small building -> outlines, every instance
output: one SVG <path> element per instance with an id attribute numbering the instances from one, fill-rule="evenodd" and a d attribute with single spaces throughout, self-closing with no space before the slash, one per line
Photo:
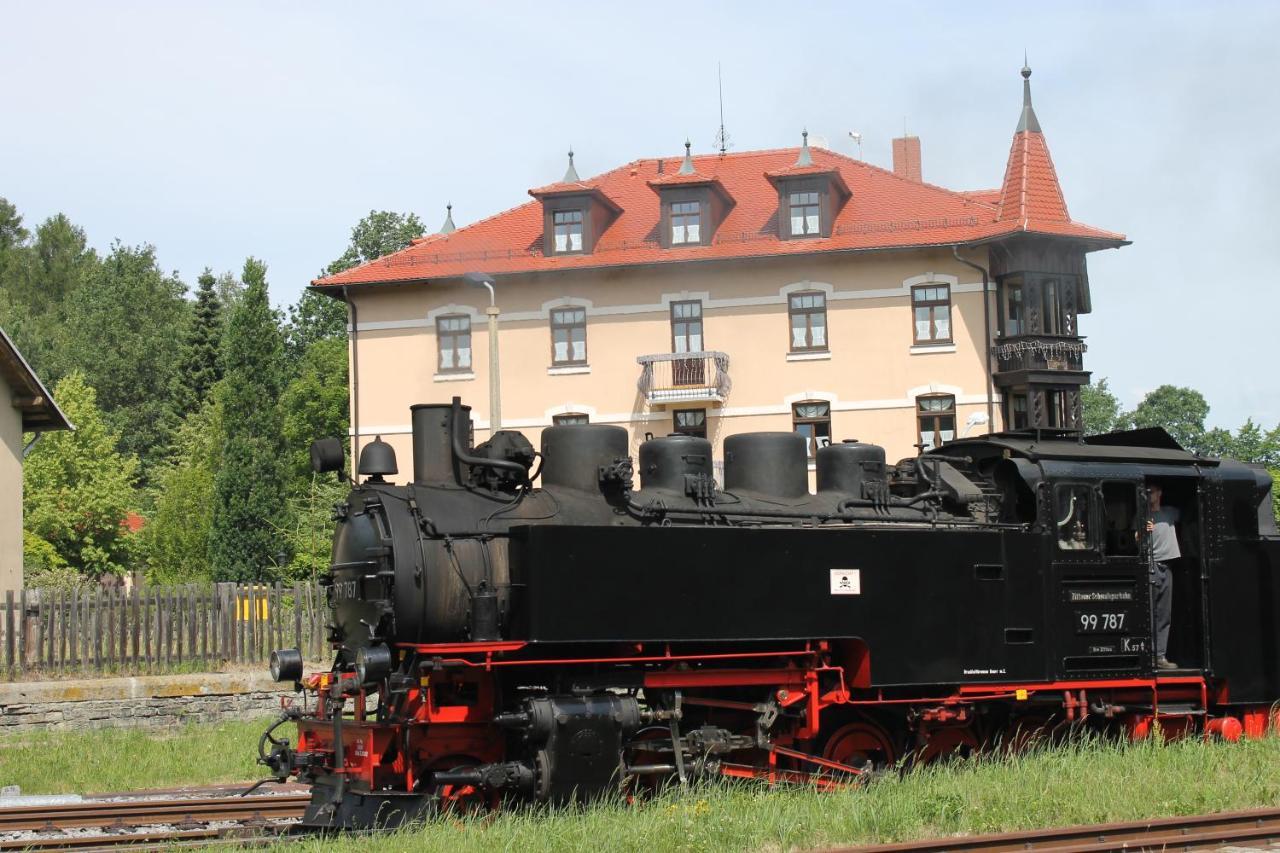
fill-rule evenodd
<path id="1" fill-rule="evenodd" d="M 961 192 L 925 182 L 919 138 L 894 139 L 891 169 L 802 142 L 796 149 L 693 154 L 638 159 L 583 180 L 570 153 L 563 179 L 528 191 L 532 201 L 457 229 L 452 221 L 402 251 L 314 282 L 315 289 L 350 304 L 352 413 L 358 444 L 381 434 L 406 460 L 410 454 L 409 405 L 459 396 L 473 408 L 477 444 L 490 435 L 488 356 L 489 295 L 475 284 L 477 272 L 491 277 L 496 290 L 501 368 L 501 427 L 524 430 L 536 445 L 542 429 L 559 423 L 611 423 L 630 431 L 633 451 L 646 436 L 677 432 L 708 437 L 719 461 L 726 436 L 751 430 L 795 431 L 809 439 L 811 455 L 823 443 L 855 438 L 885 445 L 891 459 L 960 437 L 1010 427 L 1077 428 L 1081 423 L 1080 386 L 1088 381 L 1078 317 L 1091 310 L 1087 254 L 1128 244 L 1124 235 L 1072 220 L 1031 100 L 1030 69 L 1023 69 L 1021 110 L 1006 161 L 992 151 L 993 188 Z"/>
<path id="2" fill-rule="evenodd" d="M 30 445 L 24 442 L 24 433 L 39 433 L 43 431 L 74 428 L 55 402 L 53 398 L 4 330 L 0 328 L 0 371 L 9 406 L 0 401 L 0 597 L 7 590 L 21 589 L 23 582 L 23 458 Z"/>

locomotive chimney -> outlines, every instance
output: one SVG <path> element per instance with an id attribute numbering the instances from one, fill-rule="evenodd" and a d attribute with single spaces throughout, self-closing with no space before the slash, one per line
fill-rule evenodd
<path id="1" fill-rule="evenodd" d="M 448 404 L 416 404 L 411 407 L 413 452 L 414 482 L 420 484 L 433 484 L 457 482 L 458 474 L 455 470 L 455 461 L 451 447 L 453 423 L 452 406 Z M 470 434 L 470 406 L 460 406 L 463 436 Z"/>

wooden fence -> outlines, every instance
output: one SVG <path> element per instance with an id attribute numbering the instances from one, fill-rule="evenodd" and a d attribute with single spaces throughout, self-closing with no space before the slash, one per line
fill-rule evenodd
<path id="1" fill-rule="evenodd" d="M 219 668 L 228 664 L 265 664 L 274 648 L 297 647 L 309 661 L 326 657 L 324 589 L 313 583 L 285 586 L 278 583 L 272 586 L 224 584 L 124 589 L 55 590 L 29 589 L 6 591 L 0 604 L 0 678 L 9 680 L 56 675 L 126 675 Z"/>

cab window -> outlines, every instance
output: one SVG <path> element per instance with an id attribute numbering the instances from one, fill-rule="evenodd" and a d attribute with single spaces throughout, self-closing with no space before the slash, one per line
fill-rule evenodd
<path id="1" fill-rule="evenodd" d="M 1085 485 L 1063 484 L 1056 487 L 1054 493 L 1054 518 L 1058 547 L 1064 550 L 1087 550 L 1094 547 L 1094 534 L 1091 510 L 1092 487 Z"/>
<path id="2" fill-rule="evenodd" d="M 1139 551 L 1139 532 L 1138 493 L 1135 484 L 1123 482 L 1109 482 L 1103 484 L 1102 493 L 1105 527 L 1105 551 L 1109 556 L 1136 556 Z"/>

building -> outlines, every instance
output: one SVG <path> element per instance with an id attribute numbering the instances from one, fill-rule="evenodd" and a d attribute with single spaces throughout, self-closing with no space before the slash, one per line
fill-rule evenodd
<path id="1" fill-rule="evenodd" d="M 919 138 L 896 139 L 892 171 L 803 143 L 794 149 L 695 155 L 641 159 L 583 181 L 570 155 L 563 179 L 528 191 L 533 201 L 457 230 L 449 215 L 441 231 L 389 256 L 312 283 L 322 292 L 347 300 L 350 308 L 353 422 L 363 442 L 379 434 L 409 459 L 409 405 L 461 396 L 474 410 L 477 444 L 488 435 L 488 294 L 466 274 L 485 273 L 495 282 L 501 349 L 501 425 L 536 435 L 547 425 L 588 421 L 622 425 L 637 445 L 647 434 L 704 433 L 719 451 L 726 435 L 755 430 L 797 430 L 817 444 L 853 438 L 884 444 L 891 459 L 916 454 L 917 447 L 1001 426 L 1075 427 L 1081 422 L 1079 388 L 1088 381 L 1077 317 L 1090 310 L 1086 254 L 1127 244 L 1125 237 L 1071 220 L 1031 101 L 1029 69 L 1024 68 L 1023 105 L 1000 188 L 962 193 L 923 182 Z"/>
<path id="2" fill-rule="evenodd" d="M 23 456 L 30 445 L 24 442 L 24 433 L 38 433 L 49 430 L 73 428 L 7 334 L 0 328 L 0 373 L 7 391 L 8 405 L 0 405 L 0 597 L 7 590 L 21 589 L 23 581 Z"/>

